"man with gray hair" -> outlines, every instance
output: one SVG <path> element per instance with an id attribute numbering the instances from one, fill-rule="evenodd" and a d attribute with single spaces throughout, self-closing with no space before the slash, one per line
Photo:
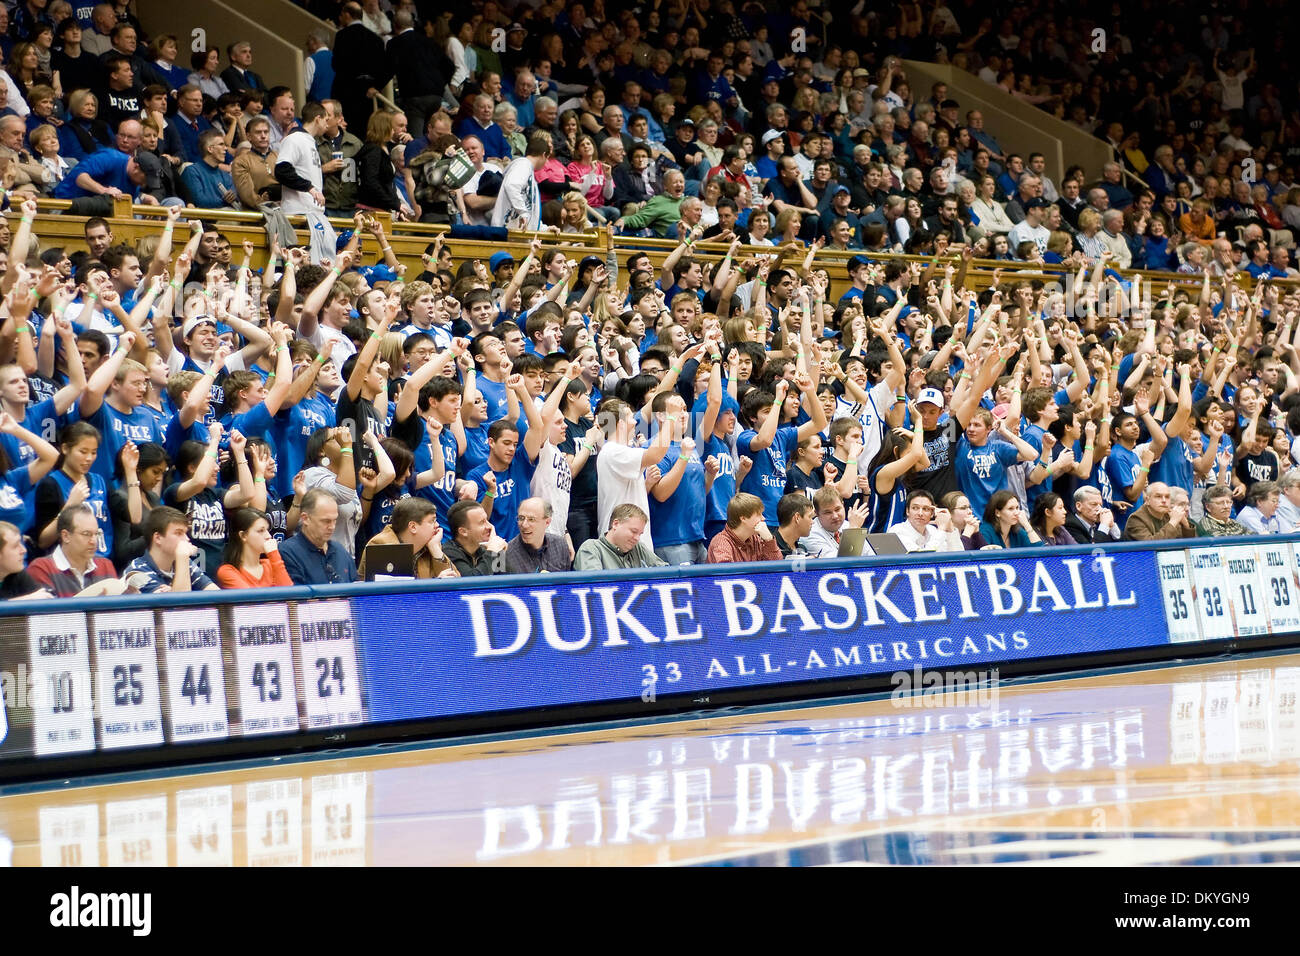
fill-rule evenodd
<path id="1" fill-rule="evenodd" d="M 1005 210 L 1008 217 L 1012 222 L 1017 224 L 1025 220 L 1026 203 L 1030 200 L 1041 197 L 1043 192 L 1041 180 L 1034 173 L 1026 172 L 1020 175 L 1017 181 L 1017 191 L 1014 197 L 1010 197 L 1005 206 Z"/>
<path id="2" fill-rule="evenodd" d="M 1116 264 L 1119 268 L 1126 269 L 1130 268 L 1132 263 L 1132 252 L 1123 234 L 1124 214 L 1116 209 L 1109 209 L 1102 216 L 1103 229 L 1102 234 L 1103 241 L 1111 251 L 1111 261 Z"/>
<path id="3" fill-rule="evenodd" d="M 553 513 L 551 503 L 539 497 L 529 497 L 519 504 L 516 517 L 520 533 L 508 543 L 504 556 L 506 573 L 529 574 L 568 571 L 572 569 L 573 552 L 565 536 L 547 532 Z"/>
<path id="4" fill-rule="evenodd" d="M 309 33 L 306 42 L 307 56 L 304 60 L 304 68 L 303 79 L 307 102 L 320 102 L 330 96 L 334 77 L 329 32 L 323 28 L 316 28 Z"/>
<path id="5" fill-rule="evenodd" d="M 231 64 L 220 75 L 230 92 L 237 93 L 249 90 L 266 92 L 268 88 L 260 76 L 252 71 L 253 54 L 251 44 L 247 41 L 240 40 L 227 46 L 227 56 Z"/>
<path id="6" fill-rule="evenodd" d="M 1266 480 L 1257 482 L 1250 486 L 1246 494 L 1244 507 L 1238 512 L 1237 519 L 1250 533 L 1258 535 L 1274 535 L 1293 530 L 1289 527 L 1284 527 L 1277 513 L 1280 502 L 1280 496 L 1278 483 Z"/>
<path id="7" fill-rule="evenodd" d="M 1300 526 L 1300 468 L 1293 468 L 1282 476 L 1278 483 L 1278 488 L 1280 495 L 1277 511 L 1277 515 L 1283 529 L 1288 532 Z"/>
<path id="8" fill-rule="evenodd" d="M 1144 503 L 1131 514 L 1125 525 L 1124 540 L 1166 540 L 1180 538 L 1196 537 L 1197 533 L 1190 520 L 1187 503 L 1175 504 L 1169 486 L 1161 481 L 1148 484 L 1143 497 Z"/>
<path id="9" fill-rule="evenodd" d="M 477 137 L 482 144 L 486 161 L 496 163 L 504 168 L 511 160 L 512 153 L 502 130 L 493 120 L 495 103 L 490 95 L 480 94 L 473 98 L 472 114 L 456 125 L 455 134 L 462 139 L 471 135 Z"/>
<path id="10" fill-rule="evenodd" d="M 94 6 L 91 13 L 91 27 L 82 31 L 81 49 L 97 57 L 101 57 L 108 53 L 112 46 L 110 36 L 111 32 L 117 21 L 113 4 L 101 3 Z"/>
<path id="11" fill-rule="evenodd" d="M 1067 517 L 1064 528 L 1080 544 L 1103 543 L 1119 539 L 1120 530 L 1114 521 L 1112 512 L 1104 507 L 1104 503 L 1100 490 L 1092 485 L 1079 485 L 1073 496 L 1074 512 Z"/>
<path id="12" fill-rule="evenodd" d="M 530 138 L 535 132 L 545 132 L 555 137 L 558 114 L 558 103 L 554 98 L 547 96 L 536 97 L 532 104 L 534 117 L 532 122 L 525 131 L 525 135 Z"/>
<path id="13" fill-rule="evenodd" d="M 619 140 L 623 145 L 625 152 L 629 152 L 634 144 L 633 140 L 624 130 L 624 115 L 622 109 L 616 104 L 610 104 L 605 107 L 602 114 L 603 127 L 596 134 L 597 147 L 601 146 L 611 138 Z"/>
<path id="14" fill-rule="evenodd" d="M 1103 165 L 1103 179 L 1096 184 L 1108 194 L 1110 208 L 1122 210 L 1133 204 L 1135 195 L 1123 184 L 1123 168 L 1118 162 L 1110 161 Z"/>

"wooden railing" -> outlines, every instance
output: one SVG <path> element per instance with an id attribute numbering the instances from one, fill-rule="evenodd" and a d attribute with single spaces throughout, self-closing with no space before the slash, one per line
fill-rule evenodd
<path id="1" fill-rule="evenodd" d="M 237 250 L 246 239 L 254 245 L 253 268 L 264 267 L 271 251 L 260 212 L 186 209 L 185 219 L 200 219 L 219 228 Z M 64 215 L 70 204 L 67 200 L 39 199 L 35 231 L 41 248 L 61 245 L 70 249 L 83 248 L 86 217 Z M 437 235 L 449 232 L 446 226 L 415 223 L 395 223 L 387 213 L 376 213 L 397 257 L 412 276 L 423 270 L 421 256 Z M 966 285 L 979 291 L 990 286 L 995 269 L 1001 269 L 1004 282 L 1062 282 L 1075 271 L 1067 266 L 1048 266 L 1036 270 L 1017 262 L 975 259 L 968 266 Z M 156 235 L 168 212 L 163 207 L 134 205 L 125 197 L 117 198 L 109 222 L 116 241 L 133 245 L 145 236 Z M 486 261 L 494 252 L 508 251 L 520 262 L 527 254 L 532 233 L 512 233 L 506 242 L 456 237 L 447 243 L 457 261 L 479 259 Z M 606 257 L 612 240 L 605 230 L 582 233 L 543 234 L 548 246 L 561 244 L 572 259 L 591 254 Z M 646 252 L 657 269 L 677 245 L 672 239 L 614 237 L 621 270 L 632 252 Z M 849 289 L 846 264 L 852 256 L 866 254 L 860 250 L 841 251 L 820 249 L 813 264 L 827 269 L 831 279 L 831 293 L 835 300 Z M 1154 292 L 1172 282 L 1179 288 L 1200 289 L 1201 276 L 1132 269 L 1117 271 L 1127 279 L 1139 274 Z M 724 242 L 700 242 L 694 247 L 694 258 L 708 265 L 720 260 L 730 247 Z M 876 262 L 900 261 L 930 264 L 934 257 L 873 252 L 869 257 Z M 773 252 L 773 247 L 741 246 L 741 257 Z M 801 265 L 807 250 L 801 250 L 786 256 L 786 266 Z M 290 220 L 306 244 L 304 219 L 290 216 Z M 337 231 L 353 227 L 352 220 L 331 219 Z M 1300 285 L 1300 279 L 1277 280 L 1288 288 Z M 366 253 L 377 260 L 377 250 L 368 243 Z M 959 266 L 957 256 L 946 259 Z M 17 220 L 17 210 L 11 210 L 11 219 Z"/>

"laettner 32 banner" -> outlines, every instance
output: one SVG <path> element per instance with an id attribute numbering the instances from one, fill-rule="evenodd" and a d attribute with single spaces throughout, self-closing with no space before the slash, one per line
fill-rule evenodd
<path id="1" fill-rule="evenodd" d="M 183 758 L 187 748 L 219 755 L 320 741 L 350 740 L 391 733 L 371 727 L 451 718 L 485 720 L 509 713 L 513 724 L 555 719 L 543 709 L 602 704 L 602 712 L 634 717 L 665 697 L 682 706 L 708 706 L 717 694 L 736 704 L 747 690 L 942 668 L 981 671 L 1009 662 L 1046 659 L 1065 669 L 1073 658 L 1202 642 L 1300 636 L 1300 569 L 1292 540 L 1237 541 L 1214 546 L 926 556 L 922 560 L 711 566 L 604 575 L 573 574 L 425 583 L 388 588 L 342 587 L 68 602 L 53 614 L 47 604 L 0 607 L 0 777 L 34 773 L 33 767 L 99 754 L 93 766 Z M 814 684 L 790 696 L 817 694 Z"/>

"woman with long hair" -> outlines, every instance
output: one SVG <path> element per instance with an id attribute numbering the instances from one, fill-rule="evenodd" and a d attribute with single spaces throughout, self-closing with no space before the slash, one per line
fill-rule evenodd
<path id="1" fill-rule="evenodd" d="M 214 576 L 219 585 L 226 589 L 269 587 L 288 587 L 293 585 L 278 549 L 278 542 L 271 532 L 267 515 L 255 509 L 245 507 L 237 509 L 228 516 L 229 535 L 223 554 L 223 561 Z"/>
<path id="2" fill-rule="evenodd" d="M 1068 546 L 1077 544 L 1072 535 L 1064 528 L 1068 515 L 1064 499 L 1060 495 L 1053 492 L 1045 492 L 1035 501 L 1030 521 L 1031 526 L 1041 539 L 1043 546 Z"/>
<path id="3" fill-rule="evenodd" d="M 824 460 L 825 447 L 820 434 L 813 434 L 798 442 L 795 455 L 788 468 L 783 494 L 802 493 L 810 495 L 827 484 Z"/>
<path id="4" fill-rule="evenodd" d="M 566 430 L 566 439 L 559 449 L 568 459 L 572 477 L 567 527 L 571 539 L 576 549 L 582 542 L 599 536 L 597 475 L 595 459 L 603 439 L 603 431 L 594 422 L 589 391 L 580 379 L 569 383 L 561 400 L 561 411 Z"/>
<path id="5" fill-rule="evenodd" d="M 610 181 L 604 164 L 598 159 L 595 141 L 591 135 L 584 132 L 577 135 L 574 150 L 574 158 L 566 168 L 566 174 L 575 187 L 584 197 L 589 205 L 599 208 L 606 205 L 605 188 Z"/>
<path id="6" fill-rule="evenodd" d="M 552 133 L 553 153 L 554 157 L 566 165 L 578 158 L 577 143 L 579 136 L 584 134 L 580 124 L 580 119 L 577 111 L 571 109 L 563 112 L 559 117 L 557 122 L 558 134 Z"/>
<path id="7" fill-rule="evenodd" d="M 163 503 L 186 514 L 189 520 L 191 541 L 200 548 L 205 572 L 220 566 L 227 537 L 226 509 L 238 507 L 250 502 L 264 507 L 266 494 L 264 485 L 255 485 L 246 456 L 246 438 L 236 430 L 229 435 L 229 446 L 237 465 L 238 485 L 224 490 L 219 487 L 218 449 L 223 433 L 221 426 L 215 423 L 209 427 L 209 440 L 207 444 L 196 441 L 184 441 L 177 452 L 175 481 L 163 492 Z"/>
<path id="8" fill-rule="evenodd" d="M 993 494 L 986 508 L 980 531 L 987 543 L 1007 549 L 1026 548 L 1042 544 L 1040 537 L 1030 523 L 1028 513 L 1021 508 L 1018 497 L 1010 490 L 1000 490 Z"/>
<path id="9" fill-rule="evenodd" d="M 395 185 L 396 170 L 389 153 L 394 137 L 394 130 L 399 126 L 398 117 L 405 121 L 405 114 L 383 111 L 371 113 L 367 126 L 365 143 L 356 155 L 357 179 L 357 192 L 356 205 L 361 209 L 382 210 L 409 216 L 412 211 L 403 204 Z"/>
<path id="10" fill-rule="evenodd" d="M 803 244 L 799 237 L 799 233 L 802 227 L 802 215 L 799 210 L 791 206 L 787 206 L 777 216 L 775 227 L 776 231 L 779 236 L 778 244 L 783 246 L 792 243 Z"/>
<path id="11" fill-rule="evenodd" d="M 1009 218 L 1002 203 L 995 199 L 996 181 L 992 175 L 983 175 L 976 183 L 976 196 L 970 204 L 971 221 L 988 235 L 1009 233 L 1015 224 Z"/>
<path id="12" fill-rule="evenodd" d="M 9 57 L 8 72 L 25 98 L 33 86 L 40 85 L 47 85 L 54 88 L 57 95 L 62 96 L 62 92 L 58 77 L 41 71 L 39 61 L 39 51 L 33 42 L 20 42 L 14 45 Z"/>
<path id="13" fill-rule="evenodd" d="M 113 551 L 112 560 L 115 568 L 124 568 L 144 553 L 148 546 L 144 525 L 150 511 L 162 504 L 163 482 L 170 464 L 163 446 L 155 443 L 143 443 L 138 446 L 128 441 L 119 455 L 120 480 L 109 495 L 109 510 L 113 523 Z"/>
<path id="14" fill-rule="evenodd" d="M 100 531 L 96 546 L 96 556 L 111 558 L 114 548 L 114 528 L 110 513 L 108 485 L 101 476 L 91 471 L 98 453 L 101 437 L 97 428 L 85 422 L 77 421 L 65 427 L 59 435 L 60 459 L 57 467 L 38 484 L 35 497 L 35 543 L 43 553 L 51 549 L 60 541 L 57 526 L 59 513 L 66 507 L 87 504 L 95 515 Z"/>
<path id="15" fill-rule="evenodd" d="M 312 488 L 320 488 L 330 494 L 339 505 L 339 518 L 333 539 L 351 555 L 355 553 L 355 540 L 362 521 L 362 505 L 358 493 L 352 433 L 348 427 L 318 428 L 308 439 L 304 459 L 306 467 L 302 475 L 303 490 L 298 494 L 298 483 L 295 479 L 295 501 L 288 520 L 296 526 L 297 516 L 296 511 L 302 495 Z"/>
<path id="16" fill-rule="evenodd" d="M 922 471 L 930 465 L 924 448 L 923 430 L 918 427 L 911 431 L 901 428 L 892 429 L 885 437 L 880 450 L 869 465 L 871 530 L 881 532 L 906 519 L 906 504 L 907 492 L 903 477 L 914 471 Z M 909 402 L 908 407 L 913 422 L 918 423 L 922 420 L 919 411 Z"/>

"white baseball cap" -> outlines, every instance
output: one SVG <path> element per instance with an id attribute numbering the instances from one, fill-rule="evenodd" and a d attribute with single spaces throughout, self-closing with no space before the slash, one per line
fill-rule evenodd
<path id="1" fill-rule="evenodd" d="M 940 390 L 933 388 L 926 388 L 921 391 L 916 403 L 917 405 L 924 404 L 930 404 L 942 409 L 945 403 L 943 394 Z"/>

